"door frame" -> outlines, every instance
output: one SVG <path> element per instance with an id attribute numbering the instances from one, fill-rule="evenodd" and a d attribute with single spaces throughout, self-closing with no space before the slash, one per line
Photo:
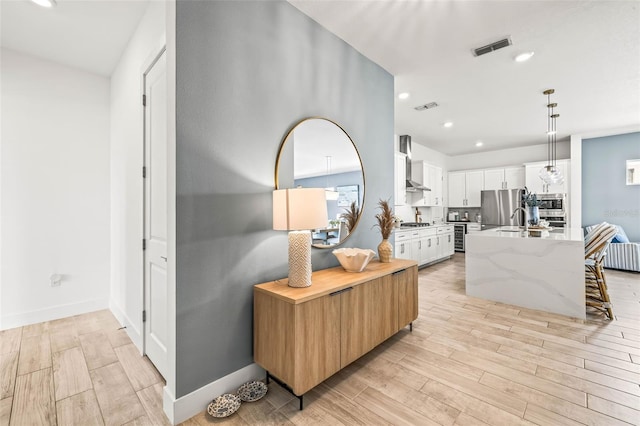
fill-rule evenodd
<path id="1" fill-rule="evenodd" d="M 147 131 L 146 112 L 147 105 L 144 101 L 146 94 L 146 80 L 148 75 L 163 55 L 166 55 L 166 45 L 163 45 L 152 58 L 148 64 L 145 60 L 145 69 L 142 75 L 142 101 L 143 105 L 142 112 L 142 151 L 143 169 L 144 171 L 148 163 L 147 152 Z M 147 338 L 146 334 L 147 328 L 145 317 L 150 315 L 150 305 L 148 301 L 149 297 L 146 290 L 147 273 L 146 269 L 148 252 L 148 243 L 145 251 L 145 246 L 143 243 L 143 251 L 142 258 L 143 262 L 142 275 L 142 325 L 141 329 L 142 347 L 142 355 L 146 355 L 147 351 Z M 142 196 L 142 217 L 143 241 L 149 243 L 149 235 L 147 235 L 147 195 L 148 174 L 143 173 Z M 167 137 L 165 150 L 168 152 L 169 137 Z M 169 243 L 168 236 L 168 225 L 167 228 L 167 248 Z M 168 182 L 166 182 L 165 191 L 168 191 Z M 167 262 L 165 271 L 166 273 L 169 266 Z M 167 287 L 169 284 L 168 275 L 167 277 Z M 169 304 L 169 299 L 167 294 L 166 299 Z M 167 359 L 169 349 L 167 344 Z M 168 209 L 168 203 L 164 206 Z M 147 312 L 147 306 L 149 306 L 149 312 Z M 165 66 L 165 75 L 166 73 L 166 64 Z"/>
<path id="2" fill-rule="evenodd" d="M 175 200 L 176 190 L 176 74 L 175 31 L 168 26 L 168 32 L 159 38 L 150 52 L 139 68 L 139 86 L 136 96 L 139 107 L 141 134 L 141 161 L 138 178 L 141 200 L 139 213 L 142 232 L 139 242 L 145 237 L 145 210 L 144 189 L 145 183 L 142 177 L 142 170 L 145 160 L 144 148 L 145 140 L 144 128 L 145 124 L 145 110 L 142 104 L 142 96 L 145 92 L 145 74 L 165 51 L 167 56 L 167 188 L 167 250 L 168 322 L 168 331 L 169 335 L 167 344 L 168 370 L 165 380 L 166 384 L 163 389 L 163 409 L 168 418 L 172 421 L 180 413 L 176 412 L 176 323 L 176 292 L 175 261 L 176 249 L 175 245 L 176 237 L 176 204 Z M 137 346 L 141 356 L 145 355 L 144 328 L 142 317 L 145 304 L 144 273 L 144 267 L 145 257 L 143 252 L 140 266 L 142 267 L 137 291 L 139 295 L 138 315 L 136 323 L 140 325 L 140 335 Z M 167 12 L 171 12 L 175 21 L 175 4 L 170 3 Z"/>

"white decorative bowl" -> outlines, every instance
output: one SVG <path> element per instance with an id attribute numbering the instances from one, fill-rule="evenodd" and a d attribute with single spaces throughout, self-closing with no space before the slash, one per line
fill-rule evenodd
<path id="1" fill-rule="evenodd" d="M 331 251 L 337 258 L 343 268 L 349 272 L 362 272 L 370 261 L 374 258 L 376 254 L 375 251 L 369 249 L 349 248 L 342 248 Z"/>

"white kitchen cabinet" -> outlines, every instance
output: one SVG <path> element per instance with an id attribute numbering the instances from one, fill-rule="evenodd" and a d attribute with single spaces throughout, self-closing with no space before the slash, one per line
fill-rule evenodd
<path id="1" fill-rule="evenodd" d="M 395 237 L 394 257 L 403 259 L 414 260 L 421 266 L 428 264 L 453 255 L 454 251 L 454 245 L 453 226 L 448 225 L 441 227 L 425 227 L 417 229 L 398 231 Z"/>
<path id="2" fill-rule="evenodd" d="M 431 198 L 431 206 L 443 206 L 443 172 L 442 168 L 434 165 L 428 165 L 429 185 L 425 185 L 432 189 L 430 194 Z"/>
<path id="3" fill-rule="evenodd" d="M 481 232 L 481 223 L 473 222 L 471 222 L 467 224 L 467 233 Z"/>
<path id="4" fill-rule="evenodd" d="M 394 255 L 395 258 L 414 260 L 414 257 L 412 251 L 412 235 L 414 231 L 409 230 L 405 231 L 396 232 L 395 238 Z"/>
<path id="5" fill-rule="evenodd" d="M 450 172 L 448 175 L 448 207 L 464 207 L 466 202 L 466 172 Z"/>
<path id="6" fill-rule="evenodd" d="M 454 251 L 454 226 L 443 226 L 437 228 L 437 233 L 435 241 L 436 247 L 436 258 L 439 259 L 453 255 Z"/>
<path id="7" fill-rule="evenodd" d="M 515 189 L 524 188 L 525 184 L 525 168 L 521 166 L 516 166 L 512 167 L 504 168 L 505 182 L 505 189 Z"/>
<path id="8" fill-rule="evenodd" d="M 412 206 L 443 206 L 443 200 L 442 168 L 422 161 L 416 161 L 412 163 L 412 179 L 430 189 L 432 191 L 418 191 L 412 194 Z"/>
<path id="9" fill-rule="evenodd" d="M 395 152 L 394 157 L 394 206 L 403 206 L 407 204 L 406 185 L 406 154 L 398 152 Z"/>
<path id="10" fill-rule="evenodd" d="M 484 170 L 474 170 L 472 171 L 466 171 L 450 172 L 448 175 L 449 179 L 449 192 L 448 197 L 449 207 L 480 207 L 481 203 L 481 192 L 484 188 Z"/>
<path id="11" fill-rule="evenodd" d="M 484 170 L 484 190 L 491 190 L 510 189 L 523 188 L 525 184 L 525 167 L 517 166 L 503 168 L 489 169 Z"/>
<path id="12" fill-rule="evenodd" d="M 504 169 L 489 169 L 484 171 L 484 190 L 493 190 L 504 189 Z"/>
<path id="13" fill-rule="evenodd" d="M 453 231 L 444 235 L 446 240 L 445 243 L 444 256 L 451 256 L 453 255 L 455 251 L 455 246 L 454 233 Z"/>
<path id="14" fill-rule="evenodd" d="M 484 188 L 484 173 L 481 169 L 480 171 L 470 171 L 466 172 L 465 181 L 466 189 L 467 207 L 481 207 L 481 192 Z"/>
<path id="15" fill-rule="evenodd" d="M 549 163 L 545 162 L 527 163 L 525 165 L 525 184 L 530 192 L 539 194 L 544 193 L 559 193 L 568 194 L 570 186 L 569 184 L 570 174 L 570 160 L 557 160 L 556 165 L 562 173 L 564 177 L 564 182 L 561 184 L 547 184 L 543 182 L 539 175 L 541 169 Z"/>
<path id="16" fill-rule="evenodd" d="M 438 231 L 434 228 L 430 228 L 428 229 L 421 229 L 419 238 L 420 240 L 420 259 L 419 264 L 422 265 L 433 262 L 433 261 L 437 260 L 436 235 Z"/>

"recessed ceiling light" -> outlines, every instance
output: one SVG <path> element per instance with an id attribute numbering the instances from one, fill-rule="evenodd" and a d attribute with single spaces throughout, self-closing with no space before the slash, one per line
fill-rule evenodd
<path id="1" fill-rule="evenodd" d="M 56 5 L 56 1 L 54 0 L 30 0 L 34 3 L 40 6 L 47 8 L 51 8 L 55 6 Z"/>
<path id="2" fill-rule="evenodd" d="M 402 100 L 407 99 L 410 97 L 410 94 L 406 92 L 405 92 L 398 94 L 398 98 Z"/>
<path id="3" fill-rule="evenodd" d="M 477 141 L 475 144 L 476 147 L 480 147 L 483 146 L 483 142 L 481 141 Z"/>
<path id="4" fill-rule="evenodd" d="M 445 128 L 449 128 L 453 126 L 453 122 L 449 121 L 448 121 L 443 124 L 443 125 Z"/>
<path id="5" fill-rule="evenodd" d="M 533 50 L 529 52 L 525 52 L 520 54 L 515 57 L 515 61 L 518 62 L 524 62 L 530 59 L 534 54 Z"/>

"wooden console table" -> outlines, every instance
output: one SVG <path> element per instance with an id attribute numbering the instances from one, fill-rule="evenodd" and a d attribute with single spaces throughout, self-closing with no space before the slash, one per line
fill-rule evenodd
<path id="1" fill-rule="evenodd" d="M 254 286 L 254 360 L 267 371 L 267 380 L 272 377 L 298 397 L 302 410 L 304 393 L 366 353 L 407 325 L 412 325 L 418 314 L 417 262 L 409 260 L 394 259 L 389 263 L 371 262 L 362 273 L 350 273 L 339 267 L 313 272 L 312 277 L 312 286 L 304 288 L 292 288 L 287 285 L 288 279 L 272 281 Z"/>

